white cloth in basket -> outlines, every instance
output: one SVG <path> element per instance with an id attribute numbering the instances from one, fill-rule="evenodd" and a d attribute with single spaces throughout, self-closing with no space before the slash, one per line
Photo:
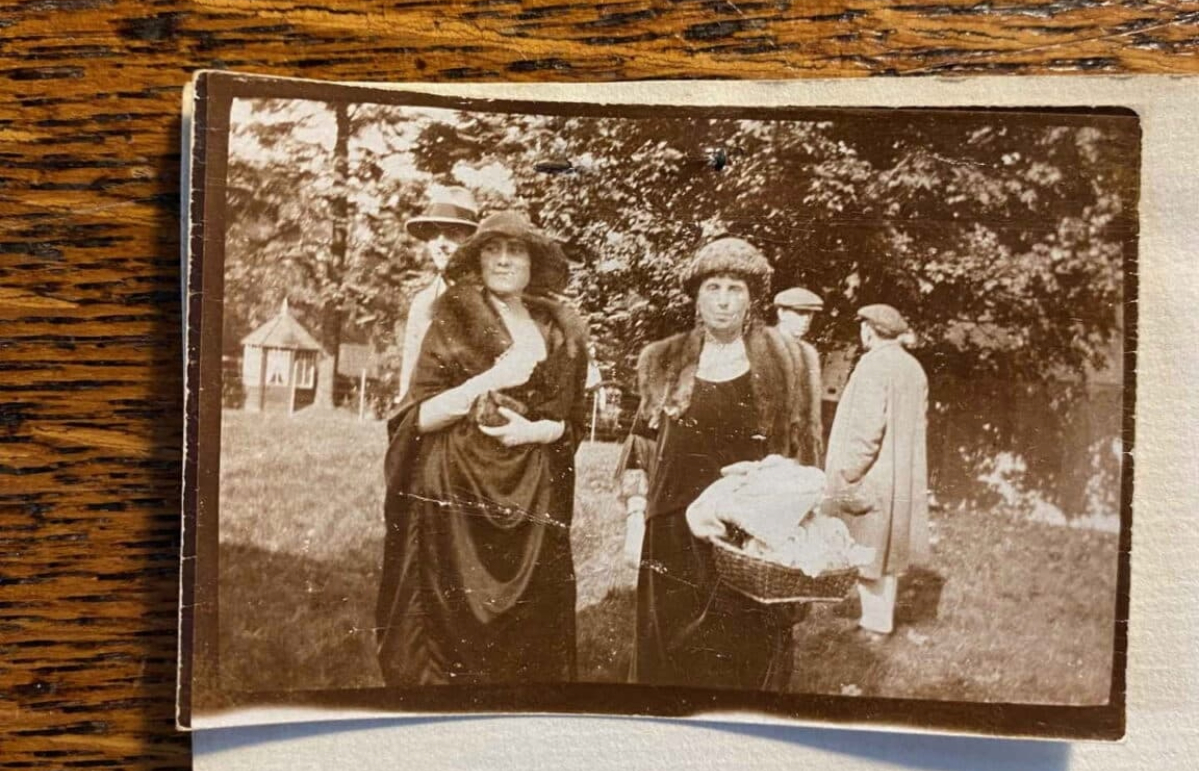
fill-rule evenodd
<path id="1" fill-rule="evenodd" d="M 820 469 L 803 466 L 791 459 L 776 455 L 772 455 L 760 461 L 741 462 L 722 469 L 722 478 L 710 485 L 687 509 L 687 519 L 690 529 L 696 537 L 709 539 L 726 536 L 726 523 L 735 525 L 768 547 L 780 546 L 788 540 L 821 500 L 826 479 Z"/>

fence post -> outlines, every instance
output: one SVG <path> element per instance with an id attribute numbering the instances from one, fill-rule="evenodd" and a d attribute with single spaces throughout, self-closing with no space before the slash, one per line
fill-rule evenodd
<path id="1" fill-rule="evenodd" d="M 295 413 L 299 363 L 299 357 L 292 353 L 293 361 L 291 369 L 291 376 L 289 386 L 289 406 L 288 413 L 289 417 Z"/>
<path id="2" fill-rule="evenodd" d="M 596 426 L 599 409 L 598 403 L 599 399 L 600 388 L 593 389 L 593 405 L 591 421 L 590 436 L 590 441 L 594 444 L 596 435 Z"/>
<path id="3" fill-rule="evenodd" d="M 361 422 L 364 418 L 365 408 L 365 396 L 366 390 L 367 372 L 366 368 L 363 368 L 360 376 L 359 403 L 358 418 Z"/>

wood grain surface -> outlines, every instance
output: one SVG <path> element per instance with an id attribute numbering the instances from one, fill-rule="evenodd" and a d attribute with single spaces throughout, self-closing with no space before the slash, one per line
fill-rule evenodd
<path id="1" fill-rule="evenodd" d="M 600 80 L 657 78 L 775 78 L 958 73 L 1197 73 L 1199 3 L 1082 0 L 906 3 L 836 0 L 571 3 L 562 0 L 311 4 L 266 0 L 206 0 L 192 3 L 119 0 L 11 0 L 0 5 L 0 768 L 183 768 L 189 765 L 189 740 L 173 729 L 173 707 L 181 424 L 178 222 L 180 91 L 193 69 L 218 68 L 330 79 Z"/>

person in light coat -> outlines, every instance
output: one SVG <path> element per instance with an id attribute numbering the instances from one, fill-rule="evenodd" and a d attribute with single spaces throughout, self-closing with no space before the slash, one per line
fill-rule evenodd
<path id="1" fill-rule="evenodd" d="M 848 514 L 847 523 L 855 542 L 877 549 L 874 561 L 861 569 L 858 588 L 862 607 L 860 626 L 868 636 L 890 634 L 894 628 L 894 610 L 898 576 L 911 565 L 928 559 L 928 508 L 926 439 L 928 382 L 920 363 L 904 349 L 901 338 L 910 334 L 907 322 L 895 308 L 887 305 L 870 305 L 859 310 L 862 343 L 866 350 L 851 375 L 837 409 L 830 435 L 826 467 L 827 483 L 826 503 L 833 513 Z"/>

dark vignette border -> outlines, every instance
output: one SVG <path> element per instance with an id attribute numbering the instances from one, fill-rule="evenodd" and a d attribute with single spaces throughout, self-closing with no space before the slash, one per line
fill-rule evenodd
<path id="1" fill-rule="evenodd" d="M 193 169 L 191 262 L 188 267 L 188 379 L 184 519 L 190 537 L 184 543 L 184 598 L 180 676 L 193 681 L 181 683 L 180 724 L 188 728 L 194 715 L 213 716 L 239 708 L 277 706 L 435 713 L 528 713 L 607 714 L 682 717 L 737 711 L 816 722 L 1043 738 L 1116 740 L 1124 736 L 1130 574 L 1137 311 L 1138 216 L 1131 216 L 1124 267 L 1124 309 L 1125 315 L 1121 513 L 1113 665 L 1109 703 L 1098 706 L 1042 705 L 831 696 L 592 683 L 475 687 L 442 686 L 405 689 L 389 688 L 230 693 L 218 690 L 218 644 L 220 388 L 224 269 L 224 180 L 227 167 L 229 116 L 234 98 L 285 98 L 423 106 L 479 111 L 576 116 L 653 117 L 660 114 L 660 106 L 541 102 L 449 97 L 378 88 L 203 71 L 196 76 L 196 145 L 188 161 Z M 935 120 L 952 112 L 1020 114 L 1067 124 L 1101 115 L 1140 119 L 1132 110 L 1117 108 L 962 108 L 700 107 L 671 105 L 672 114 L 680 117 L 779 120 L 891 114 L 913 120 Z"/>
<path id="2" fill-rule="evenodd" d="M 194 417 L 198 417 L 198 400 L 195 386 L 198 382 L 200 355 L 198 329 L 200 316 L 198 283 L 202 270 L 199 262 L 203 252 L 203 218 L 195 215 L 203 209 L 204 186 L 192 184 L 193 167 L 189 159 L 207 155 L 206 133 L 196 127 L 204 123 L 185 107 L 181 134 L 183 165 L 181 199 L 184 222 L 180 242 L 184 251 L 182 262 L 185 391 L 183 397 L 185 417 L 181 502 L 182 513 L 179 630 L 176 712 L 177 726 L 188 728 L 191 722 L 194 659 L 192 645 L 195 633 L 194 607 L 196 586 L 196 486 L 198 439 Z M 197 107 L 205 103 L 207 83 L 206 79 L 196 79 L 192 96 Z M 197 261 L 192 269 L 191 260 Z"/>

